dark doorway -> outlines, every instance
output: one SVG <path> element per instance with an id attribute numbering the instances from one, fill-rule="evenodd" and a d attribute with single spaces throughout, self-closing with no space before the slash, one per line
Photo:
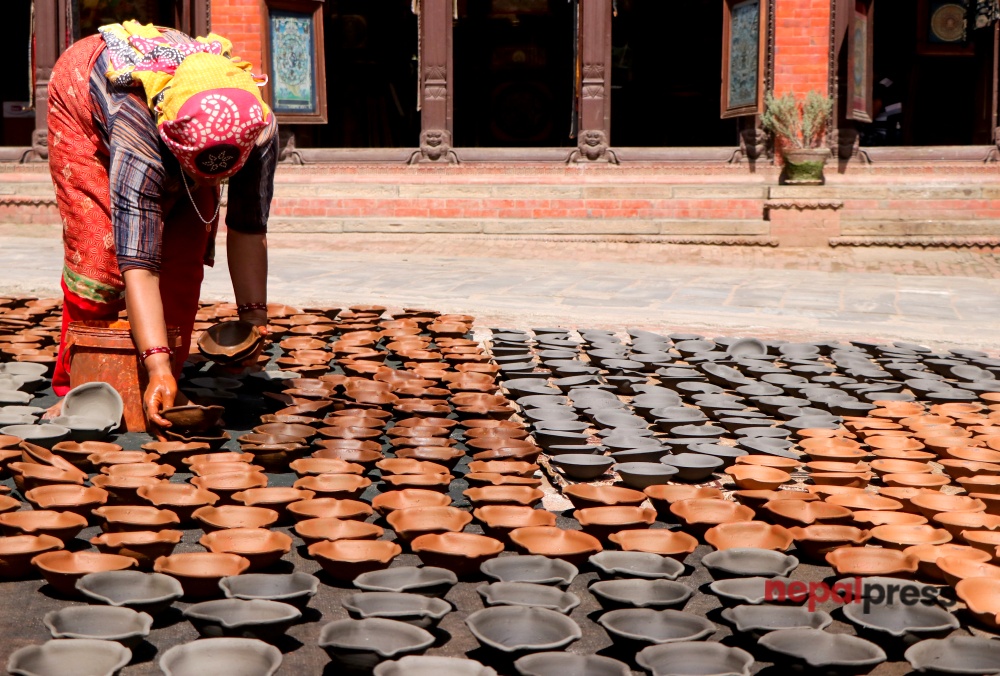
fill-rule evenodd
<path id="1" fill-rule="evenodd" d="M 927 37 L 934 13 L 943 5 L 935 0 L 915 3 L 911 0 L 877 0 L 874 5 L 873 123 L 861 126 L 863 145 L 984 145 L 992 142 L 993 60 L 993 26 L 974 30 L 974 16 L 969 18 L 964 40 L 944 42 Z M 949 7 L 962 6 L 960 1 L 950 3 Z"/>
<path id="2" fill-rule="evenodd" d="M 719 0 L 685 0 L 679 3 L 661 0 L 617 0 L 617 16 L 612 19 L 611 143 L 616 146 L 738 146 L 737 121 L 720 119 L 721 95 L 723 2 Z"/>
<path id="3" fill-rule="evenodd" d="M 360 148 L 415 147 L 418 143 L 420 119 L 416 101 L 418 40 L 417 17 L 412 13 L 410 0 L 327 0 L 327 17 L 324 29 L 325 37 L 328 125 L 300 125 L 296 127 L 296 142 L 303 146 Z"/>
<path id="4" fill-rule="evenodd" d="M 454 29 L 454 138 L 456 146 L 477 147 L 546 147 L 575 145 L 574 111 L 575 89 L 574 83 L 575 33 L 577 4 L 576 0 L 459 0 L 459 16 Z"/>
<path id="5" fill-rule="evenodd" d="M 75 35 L 76 39 L 95 34 L 100 26 L 121 22 L 132 19 L 136 20 L 143 24 L 151 23 L 158 26 L 176 28 L 177 0 L 76 0 L 75 9 L 77 17 Z"/>
<path id="6" fill-rule="evenodd" d="M 31 86 L 29 72 L 26 63 L 30 41 L 30 2 L 16 2 L 5 8 L 7 16 L 0 27 L 0 52 L 3 56 L 4 62 L 12 65 L 0 82 L 0 99 L 3 103 L 3 114 L 0 120 L 0 137 L 4 146 L 26 146 L 31 144 L 31 135 L 35 125 L 34 113 L 28 106 L 31 94 Z"/>

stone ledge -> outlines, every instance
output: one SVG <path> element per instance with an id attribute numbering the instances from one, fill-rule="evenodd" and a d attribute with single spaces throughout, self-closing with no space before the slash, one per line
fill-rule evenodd
<path id="1" fill-rule="evenodd" d="M 931 248 L 964 249 L 980 249 L 994 251 L 1000 251 L 1000 237 L 919 237 L 915 236 L 903 237 L 879 236 L 842 236 L 830 238 L 829 243 L 831 247 L 889 247 L 904 248 L 908 247 Z"/>
<path id="2" fill-rule="evenodd" d="M 976 237 L 981 238 L 1000 237 L 1000 220 L 979 219 L 929 220 L 922 221 L 910 220 L 868 220 L 842 219 L 841 224 L 840 236 L 855 237 L 913 237 L 917 238 L 962 237 Z"/>

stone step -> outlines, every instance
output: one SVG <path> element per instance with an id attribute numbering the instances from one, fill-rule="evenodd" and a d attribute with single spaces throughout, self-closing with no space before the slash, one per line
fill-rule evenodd
<path id="1" fill-rule="evenodd" d="M 762 220 L 660 219 L 499 219 L 352 218 L 348 219 L 279 217 L 271 217 L 268 229 L 273 232 L 315 233 L 428 233 L 451 234 L 531 235 L 590 236 L 615 235 L 648 236 L 664 236 L 767 237 L 770 231 L 769 224 Z"/>
<path id="2" fill-rule="evenodd" d="M 841 236 L 858 237 L 934 237 L 938 236 L 953 237 L 1000 237 L 1000 219 L 980 218 L 936 220 L 856 219 L 842 218 L 840 225 Z"/>

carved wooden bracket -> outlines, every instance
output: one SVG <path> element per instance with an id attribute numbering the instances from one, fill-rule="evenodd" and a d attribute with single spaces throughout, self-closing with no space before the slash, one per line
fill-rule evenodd
<path id="1" fill-rule="evenodd" d="M 424 163 L 457 164 L 461 162 L 451 145 L 451 133 L 446 130 L 436 129 L 422 131 L 420 137 L 420 150 L 413 153 L 408 162 L 409 164 Z"/>

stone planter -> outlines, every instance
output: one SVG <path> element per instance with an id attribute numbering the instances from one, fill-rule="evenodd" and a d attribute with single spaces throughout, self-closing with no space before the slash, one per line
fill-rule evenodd
<path id="1" fill-rule="evenodd" d="M 784 167 L 781 177 L 781 183 L 789 185 L 821 185 L 825 182 L 823 172 L 827 159 L 831 156 L 828 148 L 802 148 L 800 149 L 785 149 L 783 153 Z"/>

